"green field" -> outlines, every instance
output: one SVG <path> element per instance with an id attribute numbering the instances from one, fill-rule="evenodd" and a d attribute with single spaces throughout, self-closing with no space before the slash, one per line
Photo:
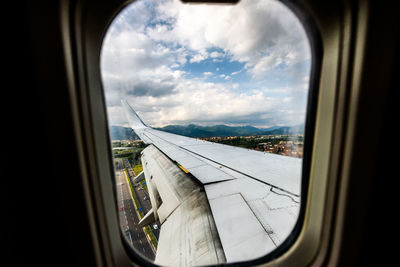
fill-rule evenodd
<path id="1" fill-rule="evenodd" d="M 134 172 L 136 177 L 141 171 L 142 173 L 143 169 L 143 168 L 141 163 L 137 163 L 139 164 L 135 164 L 134 168 L 133 166 L 133 170 Z"/>

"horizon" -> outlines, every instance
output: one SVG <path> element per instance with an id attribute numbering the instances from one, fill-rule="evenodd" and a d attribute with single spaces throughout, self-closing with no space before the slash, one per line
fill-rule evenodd
<path id="1" fill-rule="evenodd" d="M 240 128 L 250 127 L 262 130 L 270 129 L 275 128 L 281 128 L 286 127 L 290 128 L 299 127 L 304 127 L 304 123 L 302 123 L 294 125 L 283 125 L 281 126 L 277 125 L 269 127 L 264 128 L 258 127 L 251 125 L 230 125 L 224 124 L 206 125 L 202 125 L 191 123 L 189 124 L 171 124 L 160 127 L 156 127 L 150 126 L 149 127 L 157 129 L 161 129 L 170 126 L 177 126 L 186 127 L 191 125 L 203 127 L 204 127 L 225 126 L 235 128 L 237 128 L 242 127 Z M 112 127 L 120 127 L 127 128 L 131 129 L 132 128 L 128 125 L 109 125 L 110 129 Z"/>

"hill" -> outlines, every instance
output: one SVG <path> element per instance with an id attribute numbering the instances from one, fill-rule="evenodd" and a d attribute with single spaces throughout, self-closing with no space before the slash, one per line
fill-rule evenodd
<path id="1" fill-rule="evenodd" d="M 240 136 L 263 135 L 277 135 L 296 134 L 300 134 L 304 132 L 304 126 L 300 125 L 291 127 L 286 126 L 282 127 L 277 126 L 269 128 L 258 128 L 251 126 L 230 126 L 222 125 L 206 126 L 202 126 L 192 124 L 184 126 L 178 125 L 170 125 L 160 128 L 156 128 L 156 129 L 172 133 L 186 136 L 191 137 L 211 137 L 218 136 L 222 137 L 233 136 Z"/>
<path id="2" fill-rule="evenodd" d="M 223 125 L 205 126 L 201 126 L 193 124 L 187 125 L 170 125 L 160 128 L 155 128 L 155 129 L 167 132 L 185 136 L 197 138 L 212 137 L 242 136 L 261 135 L 279 135 L 296 134 L 300 134 L 304 132 L 304 126 L 300 125 L 291 127 L 286 126 L 280 127 L 281 126 L 276 126 L 268 128 L 258 128 L 251 126 L 231 126 Z M 118 126 L 111 126 L 111 135 L 113 140 L 133 139 L 134 140 L 139 138 L 132 129 L 124 127 Z"/>

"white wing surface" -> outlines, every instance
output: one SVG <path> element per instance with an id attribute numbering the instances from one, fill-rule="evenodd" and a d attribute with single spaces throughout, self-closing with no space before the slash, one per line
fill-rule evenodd
<path id="1" fill-rule="evenodd" d="M 224 257 L 219 257 L 214 263 L 221 263 L 221 258 L 229 262 L 243 261 L 257 258 L 265 255 L 273 250 L 285 240 L 292 230 L 298 217 L 300 194 L 302 159 L 293 158 L 214 143 L 164 132 L 147 127 L 126 101 L 122 101 L 124 109 L 130 125 L 135 132 L 146 144 L 150 144 L 165 155 L 172 162 L 177 162 L 188 174 L 186 179 L 195 180 L 205 191 L 208 202 L 217 231 L 219 237 L 213 236 L 214 241 L 222 245 Z M 157 219 L 161 213 L 163 221 L 161 227 L 160 242 L 168 243 L 173 241 L 162 237 L 174 235 L 162 233 L 166 231 L 172 227 L 166 225 L 183 225 L 182 217 L 191 217 L 187 215 L 172 216 L 180 202 L 175 200 L 171 200 L 171 193 L 160 192 L 166 190 L 167 186 L 161 186 L 164 175 L 158 175 L 158 186 L 153 183 L 154 191 L 158 191 L 162 201 L 162 205 L 152 201 L 153 210 Z M 165 263 L 177 264 L 177 262 L 167 258 L 172 254 L 161 251 L 164 246 L 159 245 L 156 260 L 161 264 Z M 194 262 L 186 252 L 186 259 L 179 260 L 179 265 L 186 265 L 190 262 Z M 180 191 L 180 182 L 172 182 L 175 191 Z M 149 162 L 158 161 L 156 157 L 146 156 Z M 190 213 L 186 206 L 178 212 Z M 158 211 L 172 210 L 169 215 Z M 169 205 L 165 201 L 173 203 L 172 208 L 165 209 Z M 151 172 L 150 167 L 143 166 L 147 172 Z M 145 148 L 143 155 L 149 154 Z M 191 240 L 187 235 L 184 239 Z M 146 176 L 146 181 L 151 182 Z M 164 209 L 160 208 L 165 203 Z"/>

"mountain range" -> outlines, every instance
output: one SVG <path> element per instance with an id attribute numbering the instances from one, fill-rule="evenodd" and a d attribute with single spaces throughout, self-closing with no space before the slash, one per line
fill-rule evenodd
<path id="1" fill-rule="evenodd" d="M 192 124 L 187 125 L 170 125 L 160 128 L 155 128 L 155 129 L 180 135 L 197 138 L 212 137 L 242 136 L 261 135 L 275 135 L 296 134 L 300 134 L 304 133 L 304 125 L 290 126 L 276 126 L 268 128 L 258 128 L 251 126 L 229 126 L 225 125 L 203 126 Z M 110 129 L 112 140 L 138 139 L 138 137 L 131 128 L 116 126 L 111 126 Z"/>

